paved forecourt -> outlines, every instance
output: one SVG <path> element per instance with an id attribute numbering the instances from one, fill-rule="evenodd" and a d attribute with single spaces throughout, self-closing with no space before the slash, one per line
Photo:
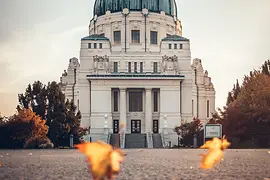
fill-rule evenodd
<path id="1" fill-rule="evenodd" d="M 130 149 L 125 151 L 127 155 L 121 169 L 121 172 L 116 179 L 129 179 L 133 180 L 152 179 L 188 179 L 203 179 L 207 180 L 212 179 L 238 179 L 253 180 L 270 178 L 270 155 L 269 150 L 233 150 L 229 149 L 225 151 L 225 156 L 223 161 L 213 169 L 209 170 L 201 170 L 199 166 L 200 164 L 200 158 L 199 154 L 207 152 L 206 150 L 194 149 Z M 7 180 L 45 180 L 56 179 L 71 180 L 89 180 L 91 178 L 85 156 L 76 150 L 0 150 L 0 162 L 3 166 L 0 166 L 0 179 Z"/>

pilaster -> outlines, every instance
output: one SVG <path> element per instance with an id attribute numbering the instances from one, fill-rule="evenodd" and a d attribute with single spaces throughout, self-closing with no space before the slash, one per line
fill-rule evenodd
<path id="1" fill-rule="evenodd" d="M 127 100 L 126 96 L 127 98 L 126 93 L 126 88 L 120 88 L 120 124 L 124 124 L 124 128 L 126 129 L 127 122 L 126 121 L 126 115 L 127 117 L 126 109 L 127 109 L 126 107 L 127 103 L 126 98 Z"/>
<path id="2" fill-rule="evenodd" d="M 150 132 L 151 131 L 152 117 L 152 88 L 146 88 L 145 90 L 146 94 L 145 109 L 145 130 L 146 132 Z"/>

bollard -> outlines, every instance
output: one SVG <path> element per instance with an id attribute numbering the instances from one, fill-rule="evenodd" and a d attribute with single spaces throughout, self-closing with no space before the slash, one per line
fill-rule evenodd
<path id="1" fill-rule="evenodd" d="M 74 137 L 72 133 L 70 136 L 70 148 L 73 149 L 73 137 Z"/>
<path id="2" fill-rule="evenodd" d="M 196 148 L 197 148 L 197 134 L 194 134 L 193 139 L 193 147 Z"/>
<path id="3" fill-rule="evenodd" d="M 93 137 L 89 136 L 89 142 L 92 142 L 92 138 Z"/>

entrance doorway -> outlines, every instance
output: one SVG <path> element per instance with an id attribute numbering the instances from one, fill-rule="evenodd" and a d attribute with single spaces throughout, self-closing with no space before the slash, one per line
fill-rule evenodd
<path id="1" fill-rule="evenodd" d="M 113 133 L 115 134 L 119 133 L 119 120 L 113 120 Z"/>
<path id="2" fill-rule="evenodd" d="M 157 120 L 153 120 L 153 133 L 159 133 L 159 121 Z"/>
<path id="3" fill-rule="evenodd" d="M 131 133 L 141 133 L 141 120 L 131 120 Z"/>

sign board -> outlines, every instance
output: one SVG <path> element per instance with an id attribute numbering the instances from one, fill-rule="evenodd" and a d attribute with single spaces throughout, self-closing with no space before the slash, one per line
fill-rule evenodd
<path id="1" fill-rule="evenodd" d="M 209 138 L 213 138 L 215 137 L 222 138 L 222 125 L 220 124 L 206 124 L 204 128 L 204 139 Z"/>

